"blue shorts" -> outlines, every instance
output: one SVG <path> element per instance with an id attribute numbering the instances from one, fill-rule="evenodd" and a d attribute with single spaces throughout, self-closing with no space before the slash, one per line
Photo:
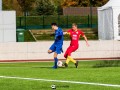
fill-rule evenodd
<path id="1" fill-rule="evenodd" d="M 53 51 L 51 52 L 56 52 L 57 54 L 61 54 L 62 51 L 63 53 L 62 46 L 63 45 L 60 45 L 52 44 L 50 48 L 49 49 Z"/>

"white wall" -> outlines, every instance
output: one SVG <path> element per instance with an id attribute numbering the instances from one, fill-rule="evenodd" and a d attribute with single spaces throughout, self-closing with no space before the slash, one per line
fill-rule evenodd
<path id="1" fill-rule="evenodd" d="M 16 42 L 16 12 L 14 11 L 0 11 L 0 42 Z"/>
<path id="2" fill-rule="evenodd" d="M 3 60 L 41 60 L 45 59 L 45 60 L 49 59 L 53 59 L 53 54 L 48 54 L 47 52 L 50 46 L 53 42 L 54 41 L 42 41 L 40 42 L 18 42 L 2 43 L 0 45 L 0 61 Z M 72 53 L 72 57 L 77 58 L 103 58 L 116 57 L 120 57 L 120 41 L 116 41 L 106 40 L 108 41 L 104 40 L 106 41 L 89 41 L 90 47 L 87 47 L 85 41 L 80 41 L 80 46 L 78 50 L 76 52 Z M 63 49 L 64 51 L 65 53 L 65 51 L 69 45 L 70 44 L 69 41 L 64 41 Z M 61 54 L 57 56 L 59 57 L 57 58 L 61 59 L 65 59 L 64 57 L 64 53 Z"/>

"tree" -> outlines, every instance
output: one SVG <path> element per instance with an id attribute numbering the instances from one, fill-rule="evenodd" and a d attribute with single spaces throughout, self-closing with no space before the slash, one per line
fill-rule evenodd
<path id="1" fill-rule="evenodd" d="M 15 10 L 17 15 L 22 15 L 22 12 L 20 7 L 17 1 L 15 0 L 2 0 L 2 9 L 5 10 Z"/>
<path id="2" fill-rule="evenodd" d="M 2 0 L 2 6 L 3 10 L 12 10 L 16 8 L 13 8 L 17 6 L 18 8 L 18 4 L 16 0 Z M 14 6 L 14 4 L 15 4 L 15 5 Z"/>
<path id="3" fill-rule="evenodd" d="M 92 0 L 92 3 L 94 7 L 102 6 L 108 2 L 110 0 Z"/>
<path id="4" fill-rule="evenodd" d="M 109 1 L 110 0 L 64 0 L 62 4 L 63 7 L 89 7 L 90 5 L 91 4 L 93 5 L 91 6 L 98 7 L 104 5 L 105 3 Z"/>
<path id="5" fill-rule="evenodd" d="M 55 11 L 57 15 L 63 15 L 63 8 L 61 3 L 65 0 L 49 0 L 53 3 L 51 4 L 54 4 L 55 7 Z"/>
<path id="6" fill-rule="evenodd" d="M 23 12 L 26 14 L 27 11 L 27 13 L 32 10 L 33 4 L 35 1 L 36 0 L 17 0 Z"/>
<path id="7" fill-rule="evenodd" d="M 63 7 L 74 7 L 78 6 L 78 1 L 74 0 L 64 0 L 62 4 Z"/>
<path id="8" fill-rule="evenodd" d="M 55 6 L 49 1 L 51 0 L 36 0 L 36 8 L 38 15 L 54 15 L 55 11 Z"/>

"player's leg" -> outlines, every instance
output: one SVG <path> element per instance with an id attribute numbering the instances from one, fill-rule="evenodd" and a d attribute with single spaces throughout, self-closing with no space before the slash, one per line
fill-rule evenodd
<path id="1" fill-rule="evenodd" d="M 66 51 L 64 55 L 65 59 L 66 57 L 66 62 L 64 63 L 65 67 L 68 67 L 68 64 L 70 60 L 67 58 L 70 47 L 71 46 L 69 46 Z"/>
<path id="2" fill-rule="evenodd" d="M 69 47 L 68 47 L 64 54 L 64 57 L 67 58 L 68 52 Z"/>
<path id="3" fill-rule="evenodd" d="M 67 58 L 65 63 L 64 64 L 65 67 L 68 67 L 68 64 L 70 60 Z"/>
<path id="4" fill-rule="evenodd" d="M 54 42 L 49 49 L 48 52 L 49 54 L 53 52 L 55 52 L 56 48 Z M 54 53 L 54 64 L 53 68 L 57 69 L 55 68 L 57 68 L 57 63 L 58 59 L 57 58 L 56 59 L 57 55 L 58 54 Z"/>
<path id="5" fill-rule="evenodd" d="M 54 53 L 54 64 L 53 68 L 56 69 L 57 67 L 58 58 L 57 57 L 58 54 L 55 52 Z"/>
<path id="6" fill-rule="evenodd" d="M 74 60 L 71 56 L 68 56 L 68 59 L 75 64 L 76 68 L 78 67 L 78 61 Z"/>
<path id="7" fill-rule="evenodd" d="M 52 44 L 48 51 L 49 54 L 55 51 L 55 46 L 56 45 Z"/>
<path id="8" fill-rule="evenodd" d="M 53 68 L 55 68 L 56 70 L 57 66 L 58 58 L 57 57 L 59 53 L 60 55 L 62 51 L 63 53 L 62 49 L 62 45 L 58 45 L 60 46 L 55 46 L 56 48 L 54 54 L 54 64 Z"/>
<path id="9" fill-rule="evenodd" d="M 76 63 L 76 62 L 72 57 L 68 55 L 68 57 L 67 57 L 71 62 Z"/>
<path id="10" fill-rule="evenodd" d="M 70 50 L 69 48 L 68 57 L 67 58 L 72 62 L 75 64 L 76 68 L 78 67 L 78 61 L 74 60 L 71 56 L 71 53 L 77 50 L 79 48 L 77 47 L 73 47 L 71 46 Z"/>
<path id="11" fill-rule="evenodd" d="M 71 57 L 71 53 L 74 51 L 74 47 L 70 46 L 68 49 L 68 53 L 66 54 L 68 54 L 67 59 L 69 59 L 71 62 L 76 63 L 76 61 Z"/>
<path id="12" fill-rule="evenodd" d="M 53 52 L 53 51 L 49 49 L 48 52 L 49 54 Z"/>

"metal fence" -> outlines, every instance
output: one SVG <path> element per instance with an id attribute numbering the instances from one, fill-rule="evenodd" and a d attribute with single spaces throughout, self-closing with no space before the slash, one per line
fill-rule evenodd
<path id="1" fill-rule="evenodd" d="M 50 16 L 25 16 L 17 17 L 16 20 L 17 24 L 17 28 L 30 29 L 46 29 L 51 28 L 51 24 L 52 22 L 56 22 L 59 26 L 59 27 L 66 28 L 70 28 L 72 23 L 77 23 L 79 28 L 97 28 L 98 24 L 98 21 L 97 16 L 92 16 L 92 20 L 91 20 L 89 15 L 87 16 L 66 16 L 62 15 L 54 16 L 48 15 Z"/>

